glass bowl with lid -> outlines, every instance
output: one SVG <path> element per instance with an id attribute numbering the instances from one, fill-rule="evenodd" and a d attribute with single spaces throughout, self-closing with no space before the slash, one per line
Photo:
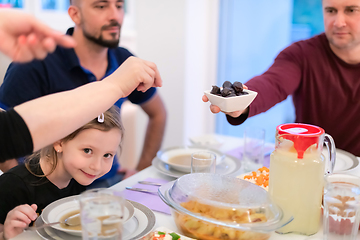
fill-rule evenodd
<path id="1" fill-rule="evenodd" d="M 159 196 L 166 204 L 170 206 L 175 223 L 181 232 L 186 236 L 199 239 L 214 239 L 243 240 L 247 239 L 260 240 L 264 240 L 270 237 L 271 232 L 289 223 L 292 219 L 284 219 L 282 210 L 270 200 L 268 192 L 262 188 L 245 180 L 239 179 L 234 177 L 208 173 L 195 173 L 185 175 L 172 182 L 162 185 L 159 189 Z"/>

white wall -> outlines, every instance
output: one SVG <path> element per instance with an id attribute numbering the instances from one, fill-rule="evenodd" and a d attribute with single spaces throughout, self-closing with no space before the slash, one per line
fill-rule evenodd
<path id="1" fill-rule="evenodd" d="M 218 4 L 217 0 L 178 1 L 158 0 L 135 0 L 135 27 L 137 34 L 137 56 L 152 61 L 157 64 L 164 82 L 159 92 L 165 103 L 168 113 L 168 120 L 163 147 L 177 146 L 187 144 L 189 137 L 214 131 L 214 117 L 209 110 L 209 104 L 203 103 L 201 99 L 204 89 L 210 89 L 212 84 L 216 83 L 216 63 Z"/>

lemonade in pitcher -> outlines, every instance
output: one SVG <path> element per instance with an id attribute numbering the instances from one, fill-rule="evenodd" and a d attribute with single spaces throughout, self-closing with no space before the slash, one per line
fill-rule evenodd
<path id="1" fill-rule="evenodd" d="M 276 146 L 274 151 L 270 157 L 270 168 L 269 193 L 275 203 L 281 207 L 284 213 L 284 218 L 294 217 L 293 221 L 277 231 L 279 233 L 297 233 L 307 235 L 315 234 L 319 229 L 321 222 L 321 207 L 324 183 L 325 163 L 324 155 L 321 155 L 324 139 L 330 148 L 330 160 L 333 160 L 327 166 L 329 167 L 328 172 L 332 172 L 333 164 L 335 157 L 335 148 L 332 139 L 329 135 L 325 134 L 323 129 L 315 126 L 303 124 L 284 124 L 277 127 L 276 136 Z"/>

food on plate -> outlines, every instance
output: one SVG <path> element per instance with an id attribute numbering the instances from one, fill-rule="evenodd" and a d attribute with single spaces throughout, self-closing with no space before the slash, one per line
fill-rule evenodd
<path id="1" fill-rule="evenodd" d="M 177 234 L 175 232 L 169 233 L 159 231 L 155 231 L 154 233 L 153 231 L 152 237 L 149 239 L 154 240 L 181 240 L 181 237 Z"/>
<path id="2" fill-rule="evenodd" d="M 71 230 L 82 230 L 80 215 L 79 216 L 80 210 L 76 210 L 65 214 L 60 218 L 60 222 L 64 222 L 66 220 L 64 219 L 69 219 L 69 223 L 71 224 L 60 223 L 60 227 L 64 229 Z M 101 226 L 101 235 L 104 236 L 111 236 L 113 233 L 113 229 L 117 228 L 119 223 L 118 221 L 113 221 L 115 220 L 113 216 L 109 215 L 104 215 L 106 216 L 97 217 L 99 223 L 101 223 L 100 228 Z"/>
<path id="3" fill-rule="evenodd" d="M 191 154 L 193 153 L 183 153 L 185 154 L 177 155 L 173 156 L 168 159 L 168 163 L 174 164 L 181 165 L 191 166 Z"/>
<path id="4" fill-rule="evenodd" d="M 175 220 L 177 225 L 185 235 L 200 239 L 206 239 L 211 240 L 215 239 L 238 240 L 252 239 L 257 240 L 264 240 L 269 238 L 270 234 L 247 231 L 243 231 L 223 226 L 220 226 L 197 219 L 189 215 L 183 214 L 176 211 L 175 213 Z M 267 218 L 263 212 L 249 209 L 219 208 L 199 202 L 199 201 L 192 200 L 187 202 L 182 203 L 181 206 L 194 213 L 197 213 L 208 218 L 219 220 L 223 222 L 236 223 L 250 223 L 267 222 Z"/>
<path id="5" fill-rule="evenodd" d="M 65 229 L 74 230 L 82 230 L 80 220 L 80 215 L 76 216 L 75 215 L 79 214 L 80 212 L 80 210 L 76 210 L 65 214 L 60 218 L 60 227 Z M 68 225 L 64 223 L 62 223 L 66 220 L 64 219 L 68 219 L 68 217 L 71 221 L 71 225 Z M 72 216 L 75 216 L 75 217 L 72 218 Z M 75 223 L 79 223 L 80 224 L 75 224 Z"/>
<path id="6" fill-rule="evenodd" d="M 164 227 L 160 227 L 155 230 L 156 231 L 151 232 L 148 236 L 144 237 L 143 240 L 192 240 L 192 238 L 189 238 L 179 234 Z"/>
<path id="7" fill-rule="evenodd" d="M 241 175 L 240 178 L 251 182 L 257 185 L 262 187 L 267 190 L 268 190 L 269 178 L 269 170 L 268 168 L 264 166 L 265 167 L 260 168 L 256 171 L 254 171 L 250 173 L 245 175 Z"/>
<path id="8" fill-rule="evenodd" d="M 216 95 L 224 97 L 232 97 L 236 96 L 245 95 L 249 93 L 244 91 L 243 90 L 243 85 L 241 82 L 237 82 L 237 81 L 232 84 L 230 81 L 225 81 L 222 86 L 222 88 L 219 87 L 215 85 L 212 86 L 212 89 L 210 93 Z"/>

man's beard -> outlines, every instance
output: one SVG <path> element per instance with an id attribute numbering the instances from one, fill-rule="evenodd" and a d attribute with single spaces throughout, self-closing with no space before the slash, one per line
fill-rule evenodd
<path id="1" fill-rule="evenodd" d="M 83 33 L 86 38 L 91 41 L 101 46 L 109 48 L 114 48 L 118 47 L 120 38 L 120 33 L 119 36 L 117 39 L 109 40 L 104 40 L 102 34 L 98 37 L 93 36 L 86 31 L 84 27 L 83 29 Z M 116 26 L 117 27 L 119 27 L 119 34 L 122 26 L 116 22 L 113 22 L 108 25 L 103 26 L 101 29 L 101 34 L 104 29 Z M 115 34 L 110 34 L 114 36 L 114 39 L 116 34 L 117 33 L 113 33 Z"/>

